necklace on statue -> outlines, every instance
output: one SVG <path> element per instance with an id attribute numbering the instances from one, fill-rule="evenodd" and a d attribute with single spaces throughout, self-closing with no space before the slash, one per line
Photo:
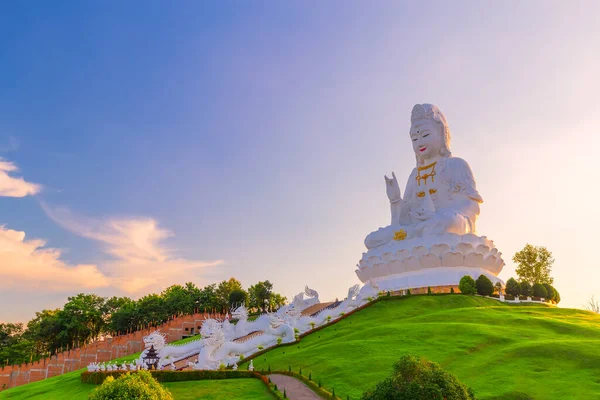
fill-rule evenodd
<path id="1" fill-rule="evenodd" d="M 428 165 L 420 167 L 418 167 L 418 172 L 416 178 L 419 187 L 421 184 L 421 180 L 423 180 L 425 185 L 426 183 L 427 185 L 427 179 L 431 177 L 431 182 L 435 182 L 435 174 L 436 176 L 435 168 L 437 161 Z M 425 171 L 431 169 L 431 171 L 422 175 L 421 176 L 421 171 Z"/>

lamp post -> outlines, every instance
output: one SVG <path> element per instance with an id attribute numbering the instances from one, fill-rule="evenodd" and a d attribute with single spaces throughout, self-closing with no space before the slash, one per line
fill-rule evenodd
<path id="1" fill-rule="evenodd" d="M 146 355 L 143 359 L 144 363 L 147 365 L 149 370 L 151 370 L 154 366 L 154 369 L 157 369 L 157 365 L 160 358 L 158 356 L 155 350 L 153 344 L 150 349 L 148 351 Z"/>

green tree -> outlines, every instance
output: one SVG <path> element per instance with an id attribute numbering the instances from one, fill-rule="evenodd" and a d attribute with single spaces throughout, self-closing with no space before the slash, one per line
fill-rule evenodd
<path id="1" fill-rule="evenodd" d="M 105 299 L 95 294 L 86 294 L 80 293 L 75 296 L 68 297 L 68 301 L 58 315 L 65 329 L 57 335 L 64 338 L 70 347 L 79 347 L 97 338 L 105 327 L 104 313 L 105 305 Z"/>
<path id="2" fill-rule="evenodd" d="M 263 282 L 259 282 L 256 284 L 251 286 L 248 291 L 249 297 L 250 306 L 261 310 L 266 313 L 267 308 L 270 304 L 271 297 L 273 293 L 273 285 L 267 280 Z"/>
<path id="3" fill-rule="evenodd" d="M 206 286 L 201 290 L 199 298 L 199 307 L 201 310 L 209 312 L 218 307 L 218 301 L 216 291 L 216 284 L 212 284 Z"/>
<path id="4" fill-rule="evenodd" d="M 25 333 L 26 338 L 33 342 L 34 353 L 38 355 L 52 355 L 61 347 L 67 343 L 64 339 L 64 337 L 60 338 L 59 335 L 65 328 L 60 317 L 61 309 L 45 310 L 40 312 L 36 312 L 36 316 L 27 323 L 27 329 Z"/>
<path id="5" fill-rule="evenodd" d="M 554 260 L 551 253 L 543 246 L 533 246 L 527 243 L 524 248 L 513 256 L 513 260 L 517 265 L 516 272 L 521 281 L 527 281 L 532 285 L 536 283 L 545 284 L 543 283 L 553 284 L 553 279 L 550 275 Z"/>
<path id="6" fill-rule="evenodd" d="M 228 299 L 229 308 L 231 309 L 237 307 L 241 305 L 248 305 L 248 294 L 245 290 L 241 289 L 234 289 L 229 295 L 229 301 Z"/>
<path id="7" fill-rule="evenodd" d="M 545 287 L 540 283 L 535 283 L 532 288 L 533 296 L 543 298 L 547 298 L 548 294 L 548 293 Z"/>
<path id="8" fill-rule="evenodd" d="M 519 284 L 520 288 L 520 292 L 522 296 L 531 296 L 532 294 L 532 285 L 527 281 L 521 281 Z"/>
<path id="9" fill-rule="evenodd" d="M 229 308 L 229 297 L 231 293 L 235 290 L 243 290 L 241 282 L 235 278 L 231 277 L 228 281 L 222 281 L 218 286 L 216 290 L 216 294 L 218 305 L 219 311 L 226 312 Z"/>
<path id="10" fill-rule="evenodd" d="M 164 301 L 164 309 L 168 316 L 176 316 L 182 314 L 192 314 L 195 308 L 194 300 L 188 291 L 182 285 L 171 285 L 160 294 Z"/>
<path id="11" fill-rule="evenodd" d="M 21 323 L 0 323 L 0 367 L 9 364 L 19 364 L 31 361 L 33 358 L 37 359 L 40 357 L 34 356 L 34 350 L 33 343 L 24 336 L 24 325 Z"/>
<path id="12" fill-rule="evenodd" d="M 471 276 L 466 275 L 461 278 L 461 279 L 459 283 L 459 290 L 460 290 L 462 294 L 472 295 L 476 293 L 477 289 L 475 281 Z"/>
<path id="13" fill-rule="evenodd" d="M 546 300 L 551 300 L 551 301 L 555 300 L 556 295 L 556 291 L 552 285 L 548 284 L 544 284 L 542 285 L 546 288 L 547 294 Z"/>
<path id="14" fill-rule="evenodd" d="M 363 393 L 361 400 L 414 400 L 419 399 L 442 400 L 475 400 L 474 391 L 462 383 L 453 375 L 443 370 L 438 364 L 412 356 L 406 355 L 394 364 L 392 374 L 373 388 Z"/>
<path id="15" fill-rule="evenodd" d="M 286 304 L 287 298 L 278 293 L 273 292 L 269 300 L 269 306 L 271 310 L 276 310 L 280 308 L 282 306 Z"/>
<path id="16" fill-rule="evenodd" d="M 480 295 L 485 296 L 489 296 L 493 294 L 494 290 L 494 286 L 489 278 L 482 274 L 478 278 L 476 282 L 477 293 Z"/>
<path id="17" fill-rule="evenodd" d="M 505 292 L 510 295 L 515 296 L 519 296 L 521 292 L 519 283 L 513 278 L 511 278 L 507 280 L 506 285 Z"/>

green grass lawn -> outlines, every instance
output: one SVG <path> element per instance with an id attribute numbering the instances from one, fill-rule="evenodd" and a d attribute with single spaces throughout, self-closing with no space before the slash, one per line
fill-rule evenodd
<path id="1" fill-rule="evenodd" d="M 250 400 L 273 399 L 275 398 L 268 390 L 265 384 L 257 379 L 248 378 L 248 379 L 207 380 L 198 381 L 174 382 L 164 383 L 164 386 L 170 390 L 176 400 L 194 400 L 198 399 L 223 400 L 229 400 L 233 399 L 244 400 Z"/>
<path id="2" fill-rule="evenodd" d="M 473 388 L 481 400 L 552 399 L 587 399 L 600 398 L 600 316 L 586 311 L 559 308 L 542 305 L 510 305 L 486 298 L 458 295 L 433 295 L 386 299 L 354 314 L 336 324 L 303 338 L 300 343 L 272 350 L 254 360 L 255 370 L 287 370 L 289 365 L 296 373 L 301 366 L 304 376 L 310 372 L 314 381 L 321 380 L 326 390 L 335 387 L 336 394 L 342 398 L 358 399 L 364 390 L 388 375 L 394 362 L 403 354 L 414 354 L 439 363 L 448 371 Z M 263 384 L 255 379 L 165 383 L 177 399 L 206 398 L 262 399 L 270 396 Z M 97 386 L 80 383 L 80 370 L 60 376 L 0 392 L 0 399 L 46 399 L 51 400 L 84 399 Z M 122 359 L 131 360 L 139 355 L 132 355 Z"/>
<path id="3" fill-rule="evenodd" d="M 379 302 L 331 326 L 307 336 L 298 344 L 272 350 L 254 360 L 255 370 L 287 370 L 290 365 L 295 373 L 301 366 L 304 376 L 311 372 L 313 381 L 321 380 L 326 390 L 335 387 L 337 396 L 358 399 L 363 391 L 388 375 L 394 362 L 403 354 L 418 355 L 439 363 L 448 371 L 473 388 L 480 399 L 583 399 L 600 398 L 600 316 L 586 311 L 538 305 L 510 305 L 489 299 L 460 295 L 433 295 L 391 299 Z"/>

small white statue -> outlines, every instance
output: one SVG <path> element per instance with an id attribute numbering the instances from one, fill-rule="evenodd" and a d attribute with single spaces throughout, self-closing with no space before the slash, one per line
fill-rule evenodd
<path id="1" fill-rule="evenodd" d="M 254 360 L 251 360 L 249 365 L 248 368 L 249 371 L 253 371 L 254 370 L 253 361 Z"/>
<path id="2" fill-rule="evenodd" d="M 235 363 L 234 361 L 233 370 L 237 371 L 238 370 L 238 366 L 236 361 Z"/>
<path id="3" fill-rule="evenodd" d="M 121 366 L 121 371 L 127 371 L 128 369 L 127 365 L 124 361 Z"/>
<path id="4" fill-rule="evenodd" d="M 173 371 L 177 370 L 176 369 L 176 367 L 172 361 L 170 365 L 170 370 Z"/>
<path id="5" fill-rule="evenodd" d="M 100 368 L 99 366 L 100 371 L 104 372 L 105 370 L 106 372 L 106 368 L 104 364 L 100 364 Z"/>

